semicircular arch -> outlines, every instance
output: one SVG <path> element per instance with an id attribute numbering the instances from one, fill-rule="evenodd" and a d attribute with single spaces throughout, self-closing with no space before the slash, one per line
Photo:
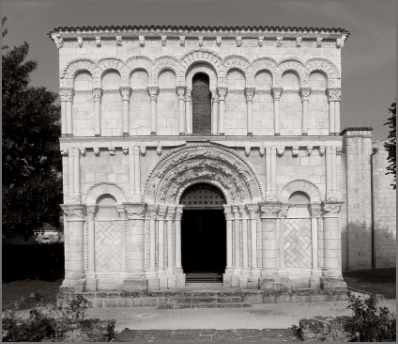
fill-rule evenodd
<path id="1" fill-rule="evenodd" d="M 192 89 L 192 81 L 195 74 L 199 73 L 203 73 L 207 75 L 208 75 L 210 83 L 210 90 L 212 90 L 212 92 L 216 89 L 217 85 L 217 75 L 215 70 L 213 69 L 211 65 L 204 63 L 199 63 L 192 66 L 188 69 L 187 74 L 185 80 L 185 84 L 188 89 Z"/>
<path id="2" fill-rule="evenodd" d="M 176 58 L 172 56 L 162 56 L 157 58 L 154 62 L 153 67 L 153 72 L 156 76 L 156 84 L 158 84 L 158 79 L 161 72 L 167 69 L 172 70 L 175 74 L 177 77 L 180 66 L 179 60 Z"/>
<path id="3" fill-rule="evenodd" d="M 306 74 L 309 75 L 313 72 L 319 71 L 325 74 L 327 78 L 328 86 L 333 87 L 340 86 L 340 73 L 336 65 L 330 61 L 324 58 L 312 58 L 307 61 L 305 65 Z"/>
<path id="4" fill-rule="evenodd" d="M 254 78 L 251 65 L 249 60 L 246 58 L 242 56 L 238 55 L 230 55 L 226 57 L 225 57 L 223 61 L 223 66 L 224 64 L 226 75 L 230 70 L 234 69 L 238 69 L 244 74 L 245 78 L 246 87 L 253 87 L 254 83 Z"/>
<path id="5" fill-rule="evenodd" d="M 78 58 L 80 59 L 75 59 L 69 62 L 63 70 L 60 79 L 64 79 L 64 83 L 63 87 L 73 87 L 73 81 L 77 73 L 83 71 L 88 71 L 91 75 L 94 81 L 96 73 L 96 64 L 93 60 L 86 58 Z"/>
<path id="6" fill-rule="evenodd" d="M 297 73 L 299 77 L 300 83 L 300 87 L 307 86 L 308 86 L 309 82 L 303 63 L 299 60 L 295 58 L 288 58 L 290 59 L 285 59 L 280 62 L 279 63 L 277 67 L 276 79 L 275 82 L 277 86 L 281 86 L 282 75 L 286 72 L 291 71 Z"/>
<path id="7" fill-rule="evenodd" d="M 318 187 L 313 183 L 304 179 L 298 179 L 289 182 L 282 187 L 279 193 L 278 200 L 282 203 L 288 203 L 291 195 L 296 192 L 302 192 L 306 193 L 309 197 L 311 202 L 322 202 L 322 198 L 321 193 Z"/>
<path id="8" fill-rule="evenodd" d="M 277 75 L 277 64 L 275 60 L 271 58 L 265 57 L 261 57 L 256 59 L 251 63 L 252 67 L 253 79 L 260 71 L 265 70 L 271 73 L 272 79 L 274 85 Z"/>
<path id="9" fill-rule="evenodd" d="M 96 202 L 100 196 L 108 194 L 115 198 L 117 203 L 120 204 L 124 202 L 127 202 L 127 198 L 126 193 L 121 187 L 116 184 L 107 182 L 103 182 L 92 185 L 85 194 L 83 199 L 83 203 L 88 204 L 96 204 Z"/>

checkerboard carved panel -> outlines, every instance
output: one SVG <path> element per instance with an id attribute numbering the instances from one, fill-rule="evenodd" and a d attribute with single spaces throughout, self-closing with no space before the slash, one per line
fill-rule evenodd
<path id="1" fill-rule="evenodd" d="M 311 228 L 311 221 L 308 217 L 304 219 L 285 219 L 284 238 L 285 263 L 286 267 L 303 268 L 312 268 Z"/>
<path id="2" fill-rule="evenodd" d="M 122 222 L 111 222 L 95 222 L 95 261 L 96 271 L 103 272 L 121 272 L 121 254 L 122 250 L 121 243 L 121 230 Z"/>

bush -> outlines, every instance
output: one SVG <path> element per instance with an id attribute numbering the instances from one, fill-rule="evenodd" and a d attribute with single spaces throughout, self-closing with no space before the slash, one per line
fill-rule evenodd
<path id="1" fill-rule="evenodd" d="M 3 244 L 3 282 L 10 282 L 16 280 L 24 280 L 29 279 L 34 280 L 55 281 L 56 279 L 63 278 L 64 266 L 64 243 L 52 243 L 50 244 L 33 244 L 29 245 Z"/>

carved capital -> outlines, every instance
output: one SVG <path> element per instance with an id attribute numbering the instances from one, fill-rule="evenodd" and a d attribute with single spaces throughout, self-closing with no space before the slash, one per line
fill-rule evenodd
<path id="1" fill-rule="evenodd" d="M 325 154 L 326 147 L 325 146 L 321 146 L 320 148 L 319 146 L 319 155 L 322 156 Z"/>
<path id="2" fill-rule="evenodd" d="M 300 90 L 301 95 L 302 99 L 302 101 L 308 101 L 310 96 L 311 91 L 311 87 L 302 87 Z"/>
<path id="3" fill-rule="evenodd" d="M 342 147 L 337 147 L 336 150 L 336 155 L 341 156 L 342 152 Z"/>
<path id="4" fill-rule="evenodd" d="M 282 203 L 280 209 L 280 213 L 279 211 L 278 217 L 282 218 L 283 217 L 287 217 L 289 206 L 289 204 L 287 203 Z"/>
<path id="5" fill-rule="evenodd" d="M 280 210 L 280 203 L 276 202 L 262 202 L 264 203 L 260 203 L 261 214 L 261 218 L 273 218 L 277 217 Z"/>
<path id="6" fill-rule="evenodd" d="M 310 203 L 310 207 L 309 208 L 311 216 L 312 217 L 319 217 L 321 216 L 322 206 L 321 208 L 321 203 Z"/>
<path id="7" fill-rule="evenodd" d="M 86 206 L 87 220 L 90 221 L 94 221 L 96 210 L 97 212 L 98 206 L 96 205 L 88 205 Z"/>
<path id="8" fill-rule="evenodd" d="M 224 212 L 226 220 L 231 220 L 233 219 L 232 210 L 230 205 L 223 205 L 224 209 Z"/>
<path id="9" fill-rule="evenodd" d="M 94 101 L 100 101 L 102 93 L 102 89 L 100 88 L 95 88 L 94 87 L 93 92 Z"/>
<path id="10" fill-rule="evenodd" d="M 73 97 L 73 93 L 74 93 L 72 88 L 60 88 L 59 91 L 59 95 L 62 102 L 72 102 Z"/>
<path id="11" fill-rule="evenodd" d="M 185 100 L 186 102 L 190 102 L 191 101 L 192 93 L 192 89 L 188 88 L 187 87 L 185 94 Z"/>
<path id="12" fill-rule="evenodd" d="M 282 156 L 284 154 L 285 148 L 286 147 L 276 147 L 276 153 L 280 156 Z"/>
<path id="13" fill-rule="evenodd" d="M 177 85 L 176 90 L 179 100 L 184 100 L 185 98 L 186 87 L 184 86 L 178 86 Z"/>
<path id="14" fill-rule="evenodd" d="M 150 86 L 146 88 L 148 89 L 147 90 L 151 100 L 155 100 L 156 102 L 157 98 L 159 91 L 159 87 L 154 86 Z"/>
<path id="15" fill-rule="evenodd" d="M 324 203 L 323 208 L 324 211 L 326 216 L 330 215 L 334 215 L 339 214 L 341 210 L 341 206 L 343 205 L 343 202 L 339 202 L 335 201 L 336 202 L 330 201 L 328 201 Z"/>
<path id="16" fill-rule="evenodd" d="M 248 204 L 247 206 L 248 212 L 249 210 L 250 216 L 251 218 L 255 218 L 256 216 L 256 212 L 258 211 L 259 207 L 259 205 L 257 204 Z"/>
<path id="17" fill-rule="evenodd" d="M 178 205 L 176 206 L 175 219 L 177 221 L 181 221 L 181 220 L 183 213 L 183 207 L 182 205 Z"/>
<path id="18" fill-rule="evenodd" d="M 120 87 L 120 91 L 122 96 L 123 101 L 128 101 L 130 98 L 130 93 L 131 89 L 128 85 L 128 87 L 123 86 L 125 87 Z"/>
<path id="19" fill-rule="evenodd" d="M 292 149 L 292 156 L 298 156 L 299 154 L 299 146 L 293 146 Z"/>
<path id="20" fill-rule="evenodd" d="M 161 42 L 162 46 L 166 46 L 167 44 L 167 36 L 161 36 Z"/>
<path id="21" fill-rule="evenodd" d="M 214 103 L 218 103 L 219 101 L 219 97 L 216 92 L 215 90 L 213 91 L 212 92 L 212 102 Z"/>
<path id="22" fill-rule="evenodd" d="M 234 218 L 235 219 L 239 219 L 241 215 L 240 212 L 239 206 L 237 205 L 233 205 L 232 207 L 232 211 Z"/>
<path id="23" fill-rule="evenodd" d="M 126 210 L 127 215 L 130 220 L 143 220 L 145 217 L 146 208 L 146 204 L 144 203 L 135 203 L 125 202 L 127 203 L 123 203 L 124 207 Z"/>
<path id="24" fill-rule="evenodd" d="M 63 44 L 63 39 L 60 34 L 55 34 L 57 35 L 52 35 L 52 38 L 55 44 L 58 49 L 62 48 Z"/>
<path id="25" fill-rule="evenodd" d="M 116 204 L 115 207 L 116 205 L 116 209 L 118 213 L 125 213 L 125 206 L 122 204 Z"/>
<path id="26" fill-rule="evenodd" d="M 274 100 L 275 101 L 279 101 L 283 91 L 283 87 L 274 87 L 272 88 L 272 92 Z"/>
<path id="27" fill-rule="evenodd" d="M 244 205 L 239 205 L 239 210 L 241 214 L 241 215 L 243 218 L 247 217 L 247 215 L 246 206 Z"/>
<path id="28" fill-rule="evenodd" d="M 219 99 L 223 101 L 224 99 L 225 101 L 225 97 L 227 93 L 227 87 L 218 87 L 217 89 L 219 97 L 221 98 Z"/>
<path id="29" fill-rule="evenodd" d="M 157 205 L 155 204 L 148 204 L 147 207 L 146 214 L 149 219 L 156 219 Z"/>
<path id="30" fill-rule="evenodd" d="M 328 88 L 328 95 L 329 101 L 341 101 L 341 88 Z"/>
<path id="31" fill-rule="evenodd" d="M 176 207 L 174 206 L 168 206 L 166 218 L 166 220 L 170 221 L 174 220 L 176 213 Z"/>
<path id="32" fill-rule="evenodd" d="M 158 208 L 158 218 L 160 219 L 164 219 L 166 215 L 167 211 L 167 205 L 159 205 Z"/>
<path id="33" fill-rule="evenodd" d="M 255 93 L 255 88 L 245 88 L 246 101 L 252 101 L 253 99 L 253 97 Z"/>
<path id="34" fill-rule="evenodd" d="M 122 44 L 122 36 L 116 36 L 116 44 L 121 46 Z"/>
<path id="35" fill-rule="evenodd" d="M 70 219 L 82 219 L 84 215 L 83 209 L 84 211 L 84 206 L 81 204 L 72 204 L 74 205 L 68 204 L 63 204 L 59 206 L 61 206 L 63 213 L 64 216 Z"/>

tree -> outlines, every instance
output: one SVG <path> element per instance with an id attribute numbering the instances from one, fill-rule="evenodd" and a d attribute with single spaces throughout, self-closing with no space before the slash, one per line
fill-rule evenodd
<path id="1" fill-rule="evenodd" d="M 393 174 L 394 178 L 394 183 L 390 185 L 393 186 L 393 189 L 396 189 L 396 100 L 389 109 L 389 112 L 393 115 L 388 118 L 388 122 L 384 125 L 388 125 L 391 130 L 388 137 L 390 140 L 384 143 L 384 147 L 388 152 L 388 158 L 389 164 L 387 168 L 388 172 L 385 174 Z"/>
<path id="2" fill-rule="evenodd" d="M 3 217 L 3 236 L 8 237 L 21 236 L 27 239 L 36 231 L 40 231 L 44 223 L 48 223 L 59 229 L 61 212 L 58 205 L 62 202 L 62 160 L 59 150 L 60 122 L 60 107 L 54 104 L 58 94 L 49 91 L 44 87 L 33 87 L 29 86 L 31 72 L 37 68 L 37 61 L 24 61 L 30 49 L 28 43 L 25 43 L 6 52 L 2 57 L 2 104 L 3 124 L 2 138 L 3 160 L 3 179 L 2 183 L 3 201 L 2 205 Z M 3 27 L 6 20 L 5 16 L 2 21 Z M 8 32 L 4 29 L 3 36 Z"/>

